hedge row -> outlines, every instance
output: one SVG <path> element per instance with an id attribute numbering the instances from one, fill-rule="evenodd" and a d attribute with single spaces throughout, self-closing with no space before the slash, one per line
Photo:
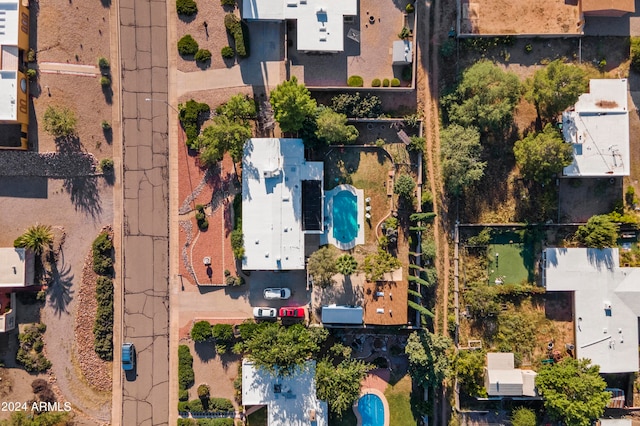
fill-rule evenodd
<path id="1" fill-rule="evenodd" d="M 225 26 L 234 39 L 235 43 L 235 49 L 239 57 L 245 57 L 249 56 L 249 47 L 248 33 L 246 25 L 238 19 L 236 15 L 232 13 L 225 14 L 224 20 Z"/>
<path id="2" fill-rule="evenodd" d="M 185 390 L 191 387 L 194 383 L 193 358 L 191 354 L 188 346 L 184 345 L 179 345 L 178 351 L 179 363 L 178 367 L 179 381 L 179 390 Z"/>
<path id="3" fill-rule="evenodd" d="M 179 426 L 234 426 L 234 420 L 230 418 L 203 418 L 199 419 L 183 418 L 179 418 L 177 424 Z"/>
<path id="4" fill-rule="evenodd" d="M 189 401 L 183 401 L 178 403 L 178 412 L 211 413 L 221 413 L 234 412 L 235 408 L 230 400 L 223 398 L 218 398 L 212 397 L 208 399 L 197 399 Z"/>
<path id="5" fill-rule="evenodd" d="M 105 231 L 100 233 L 94 241 L 92 245 L 93 265 L 93 269 L 98 275 L 111 276 L 113 272 L 113 243 L 108 232 Z"/>
<path id="6" fill-rule="evenodd" d="M 103 276 L 99 276 L 96 282 L 96 298 L 98 303 L 96 317 L 93 328 L 94 336 L 94 348 L 99 357 L 104 360 L 109 361 L 113 360 L 113 323 L 114 319 L 113 300 L 113 282 L 111 278 Z"/>

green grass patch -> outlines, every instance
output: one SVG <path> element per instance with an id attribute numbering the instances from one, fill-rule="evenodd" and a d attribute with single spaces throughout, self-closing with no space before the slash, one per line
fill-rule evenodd
<path id="1" fill-rule="evenodd" d="M 384 394 L 388 402 L 390 413 L 390 425 L 399 426 L 414 426 L 417 424 L 417 420 L 414 416 L 411 405 L 411 397 L 412 383 L 410 377 L 407 375 L 392 386 L 388 386 Z"/>
<path id="2" fill-rule="evenodd" d="M 531 245 L 516 242 L 504 244 L 489 244 L 488 255 L 489 284 L 502 282 L 504 284 L 517 284 L 525 281 L 534 282 L 534 255 Z"/>

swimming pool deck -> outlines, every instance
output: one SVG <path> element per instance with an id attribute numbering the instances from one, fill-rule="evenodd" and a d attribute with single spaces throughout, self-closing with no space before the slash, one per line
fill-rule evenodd
<path id="1" fill-rule="evenodd" d="M 361 397 L 367 394 L 373 394 L 377 396 L 381 399 L 383 405 L 384 411 L 384 426 L 389 426 L 390 422 L 390 414 L 388 402 L 385 396 L 380 390 L 372 388 L 366 388 L 362 390 L 360 396 L 353 405 L 353 410 L 357 420 L 357 426 L 362 426 L 362 419 L 360 413 L 358 409 L 358 404 Z"/>
<path id="2" fill-rule="evenodd" d="M 364 216 L 365 212 L 364 191 L 347 184 L 337 186 L 329 191 L 325 191 L 324 214 L 324 233 L 320 237 L 320 245 L 331 244 L 345 251 L 353 249 L 357 245 L 361 245 L 365 243 Z M 333 235 L 333 200 L 334 196 L 343 191 L 348 191 L 357 197 L 357 214 L 358 230 L 356 238 L 346 244 L 336 239 Z"/>

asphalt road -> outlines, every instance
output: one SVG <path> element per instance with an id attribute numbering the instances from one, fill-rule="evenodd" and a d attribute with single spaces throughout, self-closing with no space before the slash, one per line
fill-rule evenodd
<path id="1" fill-rule="evenodd" d="M 169 259 L 168 105 L 164 103 L 168 95 L 167 28 L 166 4 L 165 0 L 120 0 L 120 50 L 122 74 L 123 178 L 123 231 L 122 248 L 124 299 L 122 341 L 134 343 L 137 350 L 137 370 L 123 378 L 122 425 L 168 425 L 169 413 Z M 144 98 L 156 100 L 148 103 Z"/>

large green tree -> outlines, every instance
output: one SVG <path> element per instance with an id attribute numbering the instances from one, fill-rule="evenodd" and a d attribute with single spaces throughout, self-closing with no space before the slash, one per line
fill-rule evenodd
<path id="1" fill-rule="evenodd" d="M 348 144 L 354 142 L 359 135 L 358 130 L 352 125 L 347 125 L 347 116 L 344 114 L 338 113 L 329 108 L 322 108 L 319 113 L 316 120 L 317 126 L 316 134 L 318 138 L 325 141 L 330 144 Z"/>
<path id="2" fill-rule="evenodd" d="M 389 273 L 401 267 L 402 265 L 398 259 L 379 246 L 376 253 L 367 255 L 364 260 L 362 268 L 368 281 L 377 281 L 383 278 L 384 274 Z"/>
<path id="3" fill-rule="evenodd" d="M 225 116 L 231 120 L 236 120 L 240 119 L 243 120 L 254 119 L 256 116 L 256 105 L 254 100 L 243 94 L 236 94 L 229 99 L 226 103 L 217 108 L 217 113 Z"/>
<path id="4" fill-rule="evenodd" d="M 326 288 L 334 283 L 332 276 L 338 273 L 338 269 L 336 265 L 336 259 L 335 252 L 327 246 L 316 251 L 309 257 L 308 264 L 308 274 L 312 277 L 314 284 L 318 285 L 322 288 Z"/>
<path id="5" fill-rule="evenodd" d="M 409 360 L 409 372 L 414 382 L 422 386 L 434 388 L 440 386 L 445 379 L 451 374 L 451 361 L 448 353 L 452 347 L 452 341 L 447 337 L 431 333 L 427 331 L 415 331 L 409 336 L 405 350 Z"/>
<path id="6" fill-rule="evenodd" d="M 550 121 L 554 119 L 557 115 L 576 102 L 581 94 L 587 91 L 588 85 L 588 80 L 583 69 L 571 64 L 565 64 L 562 60 L 558 59 L 535 72 L 533 78 L 527 82 L 528 89 L 526 97 L 529 101 L 533 102 L 539 115 Z"/>
<path id="7" fill-rule="evenodd" d="M 199 157 L 202 165 L 209 167 L 221 161 L 225 152 L 229 152 L 234 162 L 238 162 L 242 160 L 244 142 L 252 136 L 250 125 L 242 120 L 232 120 L 224 115 L 214 117 L 213 124 L 204 129 L 202 133 L 198 138 L 198 143 L 201 149 Z"/>
<path id="8" fill-rule="evenodd" d="M 24 234 L 18 237 L 14 242 L 14 246 L 29 249 L 39 256 L 51 249 L 53 242 L 53 235 L 51 226 L 47 225 L 37 224 L 26 229 Z"/>
<path id="9" fill-rule="evenodd" d="M 291 80 L 285 81 L 276 87 L 270 94 L 270 102 L 273 108 L 275 119 L 280 124 L 280 129 L 284 132 L 296 132 L 302 128 L 305 119 L 314 114 L 317 106 L 316 101 L 312 98 L 308 89 L 302 84 L 298 84 L 296 77 L 292 77 Z"/>
<path id="10" fill-rule="evenodd" d="M 407 174 L 400 174 L 396 179 L 394 183 L 394 193 L 404 200 L 411 200 L 414 195 L 416 184 L 412 177 Z"/>
<path id="11" fill-rule="evenodd" d="M 544 405 L 547 412 L 552 418 L 563 421 L 567 426 L 589 426 L 604 413 L 605 407 L 609 401 L 611 394 L 605 391 L 606 385 L 604 380 L 599 374 L 599 366 L 591 365 L 591 361 L 587 359 L 577 360 L 568 356 L 560 362 L 552 365 L 546 365 L 539 370 L 535 380 L 538 391 L 544 399 Z"/>
<path id="12" fill-rule="evenodd" d="M 465 127 L 474 126 L 483 131 L 495 131 L 500 132 L 508 128 L 511 124 L 514 110 L 521 96 L 521 87 L 518 77 L 513 73 L 505 71 L 490 61 L 483 60 L 476 63 L 464 71 L 460 82 L 455 91 L 443 97 L 442 102 L 447 115 L 450 122 L 459 124 Z"/>
<path id="13" fill-rule="evenodd" d="M 294 372 L 297 366 L 302 366 L 319 348 L 321 343 L 327 336 L 326 329 L 308 329 L 300 324 L 285 327 L 277 323 L 269 323 L 259 328 L 259 332 L 251 334 L 242 344 L 242 348 L 248 358 L 257 366 L 282 376 L 287 376 Z"/>
<path id="14" fill-rule="evenodd" d="M 466 128 L 456 124 L 454 124 L 442 130 L 440 134 L 441 144 L 441 160 L 443 176 L 447 190 L 455 195 L 461 194 L 465 188 L 472 185 L 483 177 L 485 168 L 487 163 L 479 160 L 482 149 L 480 142 L 480 135 L 477 129 L 473 127 Z"/>
<path id="15" fill-rule="evenodd" d="M 609 215 L 595 215 L 590 218 L 585 225 L 579 227 L 575 234 L 577 241 L 584 246 L 592 248 L 602 248 L 613 247 L 616 245 L 618 237 L 618 225 L 612 221 Z"/>
<path id="16" fill-rule="evenodd" d="M 455 355 L 454 366 L 455 373 L 461 388 L 469 395 L 473 397 L 486 397 L 487 393 L 483 381 L 485 358 L 485 351 L 460 351 Z"/>
<path id="17" fill-rule="evenodd" d="M 532 133 L 523 139 L 516 142 L 514 146 L 514 154 L 521 173 L 525 179 L 529 179 L 541 184 L 547 184 L 551 182 L 553 174 L 560 173 L 564 167 L 568 166 L 572 161 L 572 145 L 564 142 L 558 130 L 552 124 L 547 124 L 542 132 L 538 133 Z"/>
<path id="18" fill-rule="evenodd" d="M 327 402 L 331 411 L 339 415 L 352 406 L 360 394 L 361 388 L 361 383 L 366 374 L 373 366 L 365 363 L 364 361 L 351 359 L 345 359 L 336 364 L 335 361 L 329 358 L 324 358 L 316 364 L 316 393 L 318 398 Z"/>

